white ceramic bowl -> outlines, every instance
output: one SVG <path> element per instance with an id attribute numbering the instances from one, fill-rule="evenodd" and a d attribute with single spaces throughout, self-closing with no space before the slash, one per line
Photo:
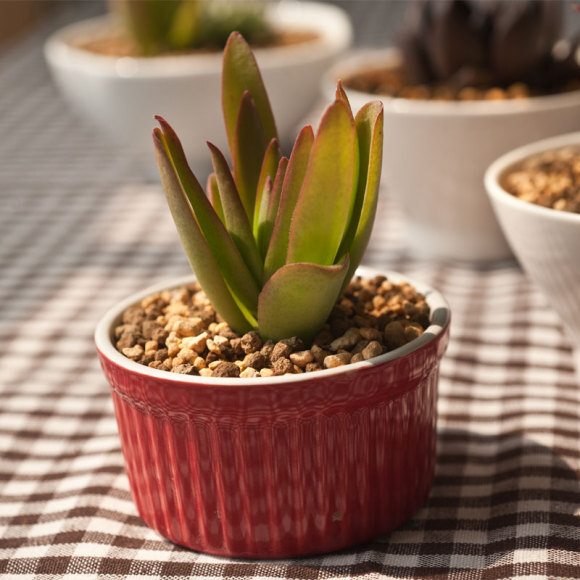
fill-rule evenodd
<path id="1" fill-rule="evenodd" d="M 446 259 L 474 262 L 498 260 L 510 257 L 511 253 L 496 221 L 483 187 L 483 175 L 490 163 L 500 155 L 520 145 L 580 128 L 580 90 L 570 93 L 512 101 L 441 102 L 382 97 L 385 112 L 383 181 L 405 214 L 407 245 L 414 255 L 425 258 Z M 398 53 L 392 49 L 358 52 L 333 66 L 322 81 L 326 97 L 333 94 L 336 81 L 364 68 L 376 68 L 387 63 L 401 62 Z M 346 89 L 353 108 L 358 109 L 361 105 L 377 96 Z"/>
<path id="2" fill-rule="evenodd" d="M 56 32 L 45 43 L 45 56 L 56 82 L 65 97 L 79 113 L 103 129 L 121 145 L 137 151 L 149 166 L 151 175 L 157 174 L 151 139 L 155 113 L 164 116 L 174 127 L 179 134 L 193 169 L 203 172 L 209 169 L 210 158 L 206 145 L 208 140 L 223 149 L 227 143 L 223 126 L 221 106 L 221 53 L 135 58 L 100 55 L 74 47 L 71 42 L 103 30 L 109 24 L 106 16 L 75 23 Z M 294 137 L 297 124 L 309 113 L 319 95 L 319 80 L 334 58 L 349 46 L 352 40 L 352 26 L 343 10 L 328 4 L 284 0 L 267 7 L 267 17 L 276 27 L 293 30 L 310 30 L 318 34 L 315 40 L 292 45 L 261 49 L 255 51 L 270 98 L 280 136 L 283 141 Z"/>
<path id="3" fill-rule="evenodd" d="M 575 349 L 575 361 L 580 375 L 580 214 L 554 210 L 521 200 L 508 193 L 501 185 L 503 176 L 521 161 L 535 154 L 571 145 L 580 146 L 580 131 L 541 141 L 521 147 L 504 155 L 491 164 L 485 175 L 485 187 L 503 231 L 520 263 L 532 281 L 541 289 L 549 303 L 560 316 Z"/>

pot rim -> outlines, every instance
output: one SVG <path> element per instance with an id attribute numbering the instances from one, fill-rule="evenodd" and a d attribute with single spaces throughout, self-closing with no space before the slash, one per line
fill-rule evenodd
<path id="1" fill-rule="evenodd" d="M 382 271 L 368 267 L 358 267 L 356 274 L 365 277 L 384 275 L 391 281 L 398 283 L 405 281 L 411 284 L 424 295 L 430 307 L 432 320 L 430 325 L 421 336 L 401 347 L 369 360 L 330 369 L 325 369 L 301 374 L 254 378 L 230 378 L 191 376 L 150 368 L 129 359 L 116 349 L 111 338 L 114 327 L 118 322 L 124 310 L 150 294 L 182 285 L 194 281 L 195 277 L 191 275 L 159 283 L 134 294 L 117 303 L 106 312 L 98 323 L 95 331 L 94 338 L 97 349 L 103 357 L 131 373 L 176 384 L 210 388 L 262 386 L 283 387 L 289 384 L 328 378 L 338 375 L 351 374 L 363 369 L 368 369 L 408 355 L 426 347 L 444 333 L 449 325 L 451 313 L 448 303 L 440 293 L 427 285 L 415 281 L 399 273 L 391 271 Z"/>
<path id="2" fill-rule="evenodd" d="M 44 50 L 46 58 L 50 63 L 63 67 L 89 71 L 103 76 L 144 78 L 159 77 L 178 77 L 213 74 L 221 75 L 222 51 L 198 54 L 185 54 L 156 57 L 123 57 L 99 54 L 71 45 L 70 41 L 84 32 L 98 31 L 111 22 L 110 15 L 102 15 L 70 24 L 52 33 L 45 43 Z M 352 43 L 353 33 L 352 26 L 345 12 L 339 7 L 325 3 L 308 1 L 297 3 L 290 0 L 283 1 L 267 7 L 267 17 L 272 23 L 287 27 L 313 30 L 320 36 L 312 41 L 283 46 L 253 49 L 262 70 L 290 67 L 331 57 L 346 49 Z M 307 25 L 302 24 L 304 11 L 308 12 Z"/>
<path id="3" fill-rule="evenodd" d="M 520 199 L 506 191 L 501 184 L 502 177 L 520 162 L 533 155 L 568 146 L 580 146 L 580 131 L 565 134 L 537 141 L 521 146 L 506 153 L 494 161 L 487 169 L 484 176 L 484 183 L 488 195 L 491 199 L 518 210 L 547 219 L 551 219 L 560 223 L 568 223 L 580 226 L 580 214 L 567 211 L 560 211 L 545 207 Z"/>
<path id="4" fill-rule="evenodd" d="M 345 87 L 351 100 L 364 101 L 381 99 L 386 112 L 399 115 L 445 117 L 493 117 L 507 115 L 527 114 L 556 109 L 580 106 L 580 89 L 563 93 L 500 101 L 450 101 L 414 100 L 362 92 Z M 396 64 L 401 62 L 400 51 L 394 47 L 377 49 L 362 49 L 352 52 L 329 68 L 322 78 L 322 84 L 325 95 L 334 94 L 337 80 L 343 76 L 359 71 L 365 66 L 370 70 L 382 64 Z"/>

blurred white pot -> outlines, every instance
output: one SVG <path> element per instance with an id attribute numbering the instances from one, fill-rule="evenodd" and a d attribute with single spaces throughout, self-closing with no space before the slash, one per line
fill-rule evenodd
<path id="1" fill-rule="evenodd" d="M 74 41 L 103 31 L 108 25 L 107 16 L 75 23 L 54 33 L 45 44 L 45 56 L 57 84 L 66 98 L 77 111 L 103 129 L 120 144 L 138 152 L 149 167 L 152 175 L 156 172 L 151 136 L 154 125 L 153 114 L 162 115 L 171 123 L 179 134 L 193 169 L 203 172 L 209 169 L 209 153 L 205 144 L 208 140 L 224 149 L 227 143 L 223 126 L 220 95 L 222 53 L 137 58 L 102 55 L 75 47 Z M 352 41 L 352 29 L 349 19 L 341 9 L 328 4 L 284 0 L 268 6 L 267 17 L 278 29 L 312 31 L 318 36 L 314 40 L 278 47 L 256 49 L 255 53 L 268 91 L 282 142 L 293 138 L 296 126 L 309 112 L 317 100 L 321 76 L 336 56 L 346 49 Z"/>
<path id="2" fill-rule="evenodd" d="M 383 181 L 405 213 L 407 244 L 412 253 L 418 257 L 476 262 L 498 260 L 510 257 L 511 253 L 498 225 L 484 190 L 483 175 L 489 164 L 501 154 L 525 143 L 580 128 L 580 90 L 570 93 L 518 100 L 457 102 L 444 102 L 381 97 L 385 111 Z M 323 84 L 325 96 L 334 94 L 336 80 L 366 69 L 375 69 L 388 63 L 401 62 L 398 54 L 393 48 L 356 53 L 334 65 L 324 77 Z M 357 109 L 369 100 L 380 98 L 374 95 L 347 90 L 353 109 Z"/>
<path id="3" fill-rule="evenodd" d="M 541 141 L 521 147 L 504 155 L 491 164 L 485 175 L 485 187 L 504 233 L 523 268 L 533 282 L 541 289 L 549 303 L 559 315 L 568 332 L 575 350 L 576 365 L 580 376 L 580 214 L 546 208 L 519 199 L 508 193 L 502 186 L 502 179 L 514 166 L 532 155 L 550 150 L 572 145 L 580 148 L 580 131 Z"/>

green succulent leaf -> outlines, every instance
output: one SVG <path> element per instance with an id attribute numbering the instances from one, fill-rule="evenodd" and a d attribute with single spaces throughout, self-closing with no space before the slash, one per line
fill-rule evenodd
<path id="1" fill-rule="evenodd" d="M 233 142 L 231 150 L 233 165 L 240 197 L 249 220 L 253 221 L 253 215 L 259 180 L 264 158 L 269 142 L 267 138 L 251 94 L 247 91 L 242 94 Z"/>
<path id="2" fill-rule="evenodd" d="M 352 109 L 347 95 L 345 91 L 341 80 L 339 80 L 337 84 L 336 95 L 336 100 L 340 100 L 346 104 L 352 116 Z"/>
<path id="3" fill-rule="evenodd" d="M 348 267 L 348 255 L 339 265 L 325 266 L 308 263 L 298 263 L 285 265 L 274 273 L 265 285 L 260 295 L 258 305 L 258 326 L 262 335 L 266 338 L 277 340 L 299 335 L 306 343 L 311 343 L 328 317 L 339 295 Z"/>
<path id="4" fill-rule="evenodd" d="M 314 140 L 314 134 L 311 126 L 305 126 L 297 137 L 288 165 L 280 199 L 280 205 L 265 260 L 265 276 L 267 280 L 275 271 L 286 263 L 288 247 L 289 232 L 294 209 L 298 200 L 307 169 Z"/>
<path id="5" fill-rule="evenodd" d="M 282 156 L 280 149 L 279 143 L 277 139 L 272 139 L 269 144 L 264 157 L 260 173 L 256 190 L 256 197 L 254 209 L 254 218 L 252 226 L 253 228 L 254 236 L 257 237 L 257 235 L 259 224 L 259 211 L 261 203 L 261 198 L 268 175 L 272 181 L 275 178 L 280 160 Z"/>
<path id="6" fill-rule="evenodd" d="M 231 151 L 234 151 L 235 134 L 241 100 L 245 92 L 249 92 L 253 100 L 266 136 L 267 143 L 278 138 L 275 122 L 266 90 L 254 56 L 248 44 L 239 33 L 233 32 L 230 36 L 224 50 L 223 61 L 222 86 L 222 104 L 227 135 Z"/>
<path id="7" fill-rule="evenodd" d="M 208 143 L 212 158 L 223 215 L 223 222 L 253 275 L 257 284 L 261 286 L 263 278 L 263 264 L 255 242 L 248 218 L 245 212 L 235 183 L 225 158 L 219 149 L 212 144 Z"/>
<path id="8" fill-rule="evenodd" d="M 211 173 L 208 177 L 206 185 L 206 191 L 211 204 L 221 221 L 225 224 L 225 220 L 219 190 L 217 183 L 217 179 L 215 173 Z"/>
<path id="9" fill-rule="evenodd" d="M 166 179 L 167 184 L 164 188 L 169 197 L 179 197 L 185 195 L 192 209 L 196 220 L 232 293 L 241 305 L 249 311 L 255 313 L 259 288 L 244 260 L 229 234 L 188 165 L 179 139 L 167 122 L 160 117 L 156 117 L 162 128 L 155 133 L 156 140 L 162 147 L 156 146 L 159 165 L 163 163 L 166 173 L 171 169 L 175 175 L 173 180 Z"/>
<path id="10" fill-rule="evenodd" d="M 198 280 L 217 312 L 234 328 L 239 332 L 244 332 L 251 329 L 252 325 L 237 303 L 224 279 L 222 271 L 197 222 L 185 191 L 168 152 L 163 134 L 157 127 L 154 131 L 154 143 L 161 179 L 169 207 L 175 223 L 181 242 L 191 266 L 195 272 Z"/>
<path id="11" fill-rule="evenodd" d="M 359 145 L 360 161 L 360 170 L 358 187 L 352 216 L 339 251 L 339 255 L 348 253 L 350 257 L 350 263 L 349 272 L 346 277 L 345 284 L 350 280 L 361 260 L 369 240 L 374 222 L 377 206 L 383 155 L 382 149 L 383 137 L 383 107 L 381 101 L 375 101 L 362 106 L 355 119 Z"/>
<path id="12" fill-rule="evenodd" d="M 359 160 L 357 133 L 354 120 L 348 107 L 343 101 L 338 100 L 328 107 L 322 118 L 312 149 L 306 174 L 290 227 L 287 263 L 308 262 L 326 265 L 334 264 L 352 212 L 358 180 Z"/>
<path id="13" fill-rule="evenodd" d="M 257 239 L 259 249 L 262 256 L 265 256 L 270 242 L 278 210 L 285 174 L 287 170 L 288 159 L 283 156 L 279 163 L 277 172 L 267 197 L 263 197 L 260 212 L 260 216 Z"/>

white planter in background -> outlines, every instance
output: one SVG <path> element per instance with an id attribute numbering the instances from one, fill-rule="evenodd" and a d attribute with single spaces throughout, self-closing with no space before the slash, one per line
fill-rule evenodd
<path id="1" fill-rule="evenodd" d="M 405 214 L 407 246 L 414 255 L 424 258 L 477 262 L 498 260 L 510 257 L 511 253 L 493 213 L 483 185 L 484 172 L 491 162 L 502 154 L 520 145 L 580 128 L 580 90 L 569 93 L 518 100 L 458 102 L 443 102 L 382 97 L 385 111 L 383 181 Z M 334 65 L 324 77 L 323 86 L 326 97 L 334 93 L 335 81 L 366 68 L 373 69 L 390 62 L 394 64 L 399 61 L 398 53 L 392 49 L 358 52 Z M 353 108 L 357 110 L 366 102 L 379 97 L 346 89 Z"/>
<path id="2" fill-rule="evenodd" d="M 520 263 L 529 277 L 543 292 L 547 301 L 560 316 L 575 349 L 575 361 L 580 376 L 580 214 L 546 208 L 517 198 L 506 191 L 501 185 L 503 176 L 518 163 L 535 154 L 571 145 L 580 147 L 580 132 L 544 140 L 521 147 L 504 155 L 491 164 L 485 175 L 485 185 L 491 202 L 504 233 Z"/>
<path id="3" fill-rule="evenodd" d="M 205 143 L 209 140 L 222 149 L 227 145 L 221 110 L 221 53 L 136 58 L 101 55 L 72 46 L 74 40 L 103 30 L 109 24 L 106 16 L 79 22 L 57 31 L 46 42 L 45 55 L 55 80 L 65 97 L 80 114 L 101 128 L 121 145 L 137 152 L 150 168 L 150 175 L 156 174 L 151 135 L 156 114 L 164 116 L 179 134 L 193 169 L 206 173 L 210 165 L 210 157 Z M 278 28 L 287 29 L 310 30 L 318 34 L 315 40 L 279 47 L 256 49 L 255 53 L 270 97 L 282 142 L 293 139 L 297 124 L 311 111 L 319 95 L 320 78 L 335 58 L 352 43 L 352 29 L 349 19 L 341 9 L 331 5 L 313 2 L 297 2 L 289 0 L 273 4 L 267 10 L 268 19 Z"/>

